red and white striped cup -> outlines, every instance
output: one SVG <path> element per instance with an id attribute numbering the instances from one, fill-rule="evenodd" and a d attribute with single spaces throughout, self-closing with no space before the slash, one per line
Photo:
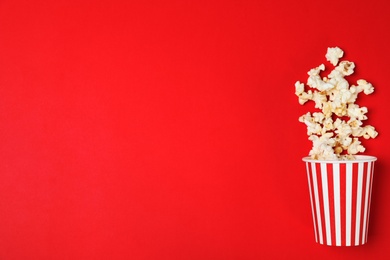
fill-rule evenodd
<path id="1" fill-rule="evenodd" d="M 314 228 L 315 238 L 317 243 L 332 246 L 355 246 L 365 244 L 367 240 L 371 195 L 374 167 L 374 162 L 378 159 L 372 156 L 358 155 L 355 160 L 347 160 L 343 161 L 331 160 L 315 160 L 308 157 L 302 158 L 306 165 L 310 196 Z"/>

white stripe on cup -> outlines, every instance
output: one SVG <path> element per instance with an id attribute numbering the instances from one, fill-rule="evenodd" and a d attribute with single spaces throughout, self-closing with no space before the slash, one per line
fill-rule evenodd
<path id="1" fill-rule="evenodd" d="M 334 196 L 334 202 L 335 222 L 335 226 L 336 244 L 337 246 L 341 246 L 341 224 L 340 195 L 340 164 L 333 164 L 333 176 Z"/>
<path id="2" fill-rule="evenodd" d="M 314 228 L 315 238 L 316 242 L 318 242 L 317 233 L 316 223 L 314 210 L 313 199 L 312 191 L 311 189 L 312 185 L 310 179 L 309 168 L 309 164 L 310 163 L 306 162 L 306 166 L 307 172 L 308 182 L 310 198 L 312 213 L 313 222 Z"/>
<path id="3" fill-rule="evenodd" d="M 331 245 L 332 244 L 331 237 L 330 216 L 329 209 L 329 196 L 328 191 L 327 172 L 327 168 L 326 163 L 321 163 L 321 172 L 322 188 L 323 194 L 324 210 L 325 224 L 327 245 Z"/>
<path id="4" fill-rule="evenodd" d="M 363 177 L 364 163 L 360 162 L 358 165 L 358 184 L 357 191 L 356 210 L 356 217 L 355 236 L 355 245 L 359 245 L 360 230 L 361 216 L 362 195 L 362 187 Z"/>
<path id="5" fill-rule="evenodd" d="M 321 216 L 319 199 L 318 188 L 318 184 L 316 174 L 316 170 L 315 163 L 312 163 L 311 165 L 313 181 L 314 193 L 315 197 L 315 201 L 317 217 L 317 223 L 319 238 L 321 244 L 323 244 L 322 230 L 321 221 Z"/>
<path id="6" fill-rule="evenodd" d="M 346 166 L 346 246 L 350 246 L 351 244 L 351 224 L 352 198 L 352 169 L 353 171 L 352 163 L 347 163 Z"/>

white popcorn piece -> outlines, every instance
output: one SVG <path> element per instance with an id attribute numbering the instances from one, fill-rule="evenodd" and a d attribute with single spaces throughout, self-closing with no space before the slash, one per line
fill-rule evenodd
<path id="1" fill-rule="evenodd" d="M 365 126 L 364 129 L 366 133 L 364 136 L 365 139 L 374 138 L 376 138 L 378 134 L 378 133 L 375 129 L 374 127 L 369 125 L 370 126 Z"/>
<path id="2" fill-rule="evenodd" d="M 348 81 L 344 78 L 337 78 L 338 82 L 337 83 L 337 89 L 341 91 L 345 90 L 349 90 L 349 85 Z"/>
<path id="3" fill-rule="evenodd" d="M 302 93 L 299 97 L 299 103 L 302 105 L 308 101 L 309 100 L 311 100 L 313 95 L 311 90 L 310 89 L 307 93 L 305 92 Z"/>
<path id="4" fill-rule="evenodd" d="M 337 118 L 334 122 L 334 127 L 335 129 L 339 127 L 343 122 L 340 118 Z"/>
<path id="5" fill-rule="evenodd" d="M 367 118 L 367 116 L 365 115 L 368 111 L 366 107 L 359 107 L 358 105 L 354 104 L 349 104 L 348 106 L 347 113 L 350 118 L 355 118 L 359 120 L 366 120 Z"/>
<path id="6" fill-rule="evenodd" d="M 339 140 L 341 141 L 340 144 L 341 144 L 343 149 L 348 149 L 351 144 L 353 139 L 351 137 L 347 136 L 344 138 Z"/>
<path id="7" fill-rule="evenodd" d="M 297 81 L 295 84 L 295 90 L 296 88 L 295 94 L 297 95 L 301 95 L 304 91 L 304 84 L 302 83 L 299 82 L 301 81 Z"/>
<path id="8" fill-rule="evenodd" d="M 362 146 L 360 141 L 356 138 L 354 138 L 352 143 L 349 146 L 347 150 L 349 155 L 350 154 L 353 155 L 358 153 L 360 152 L 364 152 L 365 150 L 366 149 Z"/>
<path id="9" fill-rule="evenodd" d="M 299 99 L 299 103 L 303 105 L 310 100 L 315 103 L 315 107 L 322 111 L 312 113 L 309 112 L 299 118 L 299 121 L 303 123 L 307 126 L 307 133 L 313 144 L 313 146 L 309 154 L 313 159 L 324 160 L 336 159 L 341 160 L 347 160 L 354 159 L 354 155 L 365 150 L 358 138 L 362 137 L 366 139 L 377 137 L 378 133 L 373 126 L 363 126 L 362 121 L 367 119 L 366 113 L 368 112 L 367 107 L 360 107 L 355 103 L 359 93 L 363 92 L 367 95 L 373 93 L 374 89 L 372 84 L 363 79 L 358 80 L 356 85 L 350 85 L 345 77 L 353 74 L 355 66 L 354 62 L 346 61 L 338 61 L 343 55 L 343 51 L 337 47 L 327 49 L 326 59 L 336 67 L 326 76 L 321 79 L 320 75 L 325 69 L 324 63 L 308 72 L 308 76 L 307 85 L 314 90 L 305 91 L 305 85 L 298 80 L 295 84 L 295 93 Z"/>
<path id="10" fill-rule="evenodd" d="M 359 87 L 360 86 L 363 90 L 364 94 L 368 95 L 374 92 L 374 88 L 371 83 L 369 83 L 365 80 L 360 79 L 360 80 L 357 81 Z"/>
<path id="11" fill-rule="evenodd" d="M 322 122 L 325 118 L 324 114 L 320 112 L 314 112 L 313 115 L 314 121 L 319 123 L 323 123 Z"/>
<path id="12" fill-rule="evenodd" d="M 320 92 L 314 92 L 312 98 L 312 99 L 315 103 L 315 107 L 321 109 L 322 109 L 323 105 L 323 104 L 327 102 L 327 98 L 325 94 L 323 94 Z"/>
<path id="13" fill-rule="evenodd" d="M 319 67 L 312 69 L 308 72 L 309 77 L 307 81 L 307 85 L 312 88 L 319 90 L 320 92 L 329 90 L 334 88 L 336 86 L 331 82 L 326 79 L 328 78 L 321 79 L 320 75 L 319 75 L 321 71 L 322 71 L 326 68 L 325 67 L 322 63 Z"/>
<path id="14" fill-rule="evenodd" d="M 313 147 L 309 154 L 313 159 L 337 159 L 337 155 L 335 153 L 333 149 L 333 147 L 336 142 L 334 138 L 332 138 L 333 134 L 334 133 L 327 133 L 321 136 L 314 135 L 310 135 L 309 138 L 313 143 Z"/>
<path id="15" fill-rule="evenodd" d="M 308 73 L 308 74 L 310 77 L 319 76 L 320 72 L 325 70 L 325 66 L 326 65 L 322 64 L 321 65 L 315 68 L 311 69 Z"/>
<path id="16" fill-rule="evenodd" d="M 348 89 L 341 89 L 340 92 L 340 99 L 341 103 L 346 104 L 350 98 L 351 98 L 352 94 Z"/>
<path id="17" fill-rule="evenodd" d="M 337 133 L 339 137 L 343 138 L 348 136 L 352 134 L 352 130 L 351 126 L 344 121 L 340 121 L 342 122 L 338 124 L 337 125 L 335 132 L 336 133 Z"/>
<path id="18" fill-rule="evenodd" d="M 310 112 L 307 112 L 307 113 L 299 117 L 299 122 L 300 122 L 304 123 L 305 121 L 306 120 L 314 122 L 314 119 L 312 119 Z"/>
<path id="19" fill-rule="evenodd" d="M 325 68 L 324 64 L 321 64 L 321 65 L 315 68 L 311 69 L 308 73 L 309 77 L 307 81 L 307 85 L 312 88 L 316 89 L 320 91 L 326 91 L 326 90 L 334 88 L 334 85 L 325 81 L 321 79 L 320 74 L 321 71 L 325 70 Z"/>
<path id="20" fill-rule="evenodd" d="M 351 118 L 347 123 L 349 124 L 352 130 L 352 136 L 356 137 L 360 137 L 364 135 L 365 134 L 365 130 L 361 126 L 363 123 L 355 118 Z"/>
<path id="21" fill-rule="evenodd" d="M 358 94 L 361 92 L 359 92 L 357 87 L 353 85 L 349 88 L 349 92 L 351 93 L 350 97 L 347 101 L 347 103 L 354 103 L 356 100 L 358 96 Z"/>
<path id="22" fill-rule="evenodd" d="M 344 78 L 345 75 L 339 70 L 337 70 L 336 68 L 330 72 L 327 77 L 329 78 L 329 81 L 333 82 L 335 85 L 339 79 Z"/>
<path id="23" fill-rule="evenodd" d="M 344 52 L 338 47 L 332 47 L 334 48 L 329 47 L 327 50 L 326 56 L 325 56 L 328 61 L 334 66 L 336 66 L 338 64 L 339 58 L 341 58 L 343 56 Z"/>
<path id="24" fill-rule="evenodd" d="M 339 106 L 335 107 L 331 106 L 333 107 L 333 114 L 334 112 L 337 116 L 342 117 L 347 115 L 347 108 L 346 104 L 342 104 L 342 102 Z"/>
<path id="25" fill-rule="evenodd" d="M 296 89 L 295 93 L 298 97 L 299 103 L 302 105 L 307 102 L 307 101 L 312 99 L 312 91 L 310 90 L 307 92 L 304 91 L 304 84 L 298 81 L 295 84 L 295 89 Z"/>
<path id="26" fill-rule="evenodd" d="M 352 62 L 347 61 L 343 61 L 339 63 L 339 65 L 335 68 L 338 72 L 339 70 L 343 75 L 348 76 L 352 74 L 353 74 L 355 66 L 356 65 Z"/>
<path id="27" fill-rule="evenodd" d="M 333 121 L 331 117 L 328 117 L 324 120 L 323 125 L 325 127 L 322 127 L 328 131 L 334 130 L 334 128 Z"/>
<path id="28" fill-rule="evenodd" d="M 357 137 L 362 137 L 362 136 L 366 138 L 367 139 L 369 139 L 365 137 L 366 135 L 366 133 L 363 127 L 359 127 L 357 128 L 353 128 L 352 131 L 352 136 Z"/>
<path id="29" fill-rule="evenodd" d="M 305 123 L 305 124 L 307 127 L 307 134 L 310 135 L 315 134 L 319 134 L 322 132 L 322 128 L 320 124 L 317 122 L 316 122 L 315 118 L 311 116 L 310 112 L 307 113 L 299 118 L 299 121 Z"/>
<path id="30" fill-rule="evenodd" d="M 325 116 L 326 118 L 330 118 L 332 115 L 332 103 L 330 102 L 325 102 L 324 104 L 323 102 L 322 112 Z"/>

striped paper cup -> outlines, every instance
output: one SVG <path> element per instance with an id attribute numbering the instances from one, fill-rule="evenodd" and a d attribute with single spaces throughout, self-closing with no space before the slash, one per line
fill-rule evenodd
<path id="1" fill-rule="evenodd" d="M 332 246 L 354 246 L 366 244 L 367 238 L 372 184 L 374 168 L 374 163 L 378 158 L 371 156 L 360 155 L 354 160 L 343 161 L 331 160 L 314 160 L 309 157 L 302 158 L 306 165 L 314 228 L 315 238 L 317 243 Z"/>

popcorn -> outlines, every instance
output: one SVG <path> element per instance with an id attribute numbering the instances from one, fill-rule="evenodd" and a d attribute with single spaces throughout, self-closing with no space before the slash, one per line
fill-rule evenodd
<path id="1" fill-rule="evenodd" d="M 309 100 L 311 100 L 313 95 L 312 96 L 312 92 L 310 89 L 308 92 L 304 92 L 304 84 L 297 81 L 295 84 L 295 89 L 296 89 L 295 93 L 299 98 L 299 103 L 302 105 Z"/>
<path id="2" fill-rule="evenodd" d="M 324 103 L 322 108 L 322 112 L 325 116 L 326 118 L 330 118 L 332 115 L 332 104 L 331 102 L 328 102 Z"/>
<path id="3" fill-rule="evenodd" d="M 366 149 L 362 146 L 360 141 L 356 138 L 354 138 L 352 143 L 351 144 L 350 146 L 349 144 L 348 150 L 348 154 L 349 154 L 353 155 L 358 153 L 360 152 L 364 152 L 365 150 Z"/>
<path id="4" fill-rule="evenodd" d="M 336 47 L 334 48 L 329 48 L 327 49 L 326 58 L 332 65 L 336 66 L 338 64 L 339 58 L 341 58 L 342 57 L 344 53 L 343 52 L 340 48 Z"/>
<path id="5" fill-rule="evenodd" d="M 337 155 L 335 153 L 333 149 L 333 147 L 336 142 L 334 138 L 332 138 L 333 134 L 334 133 L 327 133 L 325 134 L 320 136 L 314 135 L 310 135 L 309 138 L 313 143 L 313 147 L 309 154 L 310 155 L 311 155 L 313 159 L 337 159 Z"/>
<path id="6" fill-rule="evenodd" d="M 376 138 L 378 134 L 374 127 L 369 125 L 364 126 L 362 121 L 366 120 L 368 109 L 355 104 L 358 94 L 362 92 L 367 95 L 373 93 L 374 89 L 372 84 L 363 79 L 359 79 L 356 85 L 350 85 L 345 77 L 354 73 L 355 63 L 348 61 L 338 61 L 342 57 L 344 53 L 340 48 L 336 47 L 327 49 L 326 58 L 335 68 L 325 77 L 321 78 L 320 73 L 326 70 L 324 64 L 310 70 L 308 74 L 307 86 L 312 88 L 306 92 L 305 85 L 298 80 L 295 84 L 295 93 L 298 97 L 299 103 L 302 105 L 311 100 L 320 111 L 312 113 L 308 112 L 300 117 L 298 120 L 306 125 L 309 139 L 314 144 L 309 154 L 313 159 L 324 160 L 345 160 L 354 159 L 355 154 L 366 151 L 359 139 L 360 136 L 366 139 Z"/>
<path id="7" fill-rule="evenodd" d="M 323 122 L 324 129 L 326 129 L 326 131 L 330 131 L 334 129 L 333 121 L 331 117 L 326 117 L 326 118 Z"/>
<path id="8" fill-rule="evenodd" d="M 321 64 L 319 67 L 312 69 L 308 72 L 309 77 L 307 83 L 307 84 L 309 87 L 318 89 L 320 91 L 325 91 L 334 88 L 334 86 L 331 82 L 327 82 L 327 78 L 321 79 L 320 75 L 320 72 L 325 70 L 325 68 L 324 64 Z"/>
<path id="9" fill-rule="evenodd" d="M 319 123 L 323 123 L 321 122 L 323 121 L 325 117 L 323 113 L 318 112 L 316 113 L 317 112 L 313 113 L 314 121 Z"/>
<path id="10" fill-rule="evenodd" d="M 335 69 L 338 71 L 340 71 L 343 75 L 347 76 L 353 74 L 355 66 L 353 62 L 346 61 L 342 61 Z"/>
<path id="11" fill-rule="evenodd" d="M 304 84 L 299 82 L 298 80 L 295 84 L 295 89 L 296 89 L 295 93 L 296 95 L 300 95 L 300 94 L 304 93 Z"/>
<path id="12" fill-rule="evenodd" d="M 368 95 L 374 92 L 374 88 L 370 82 L 369 84 L 366 80 L 362 80 L 362 79 L 357 81 L 359 87 L 363 89 L 364 93 L 364 94 Z"/>
<path id="13" fill-rule="evenodd" d="M 324 104 L 327 100 L 327 99 L 326 95 L 325 95 L 320 92 L 314 92 L 312 96 L 312 99 L 315 103 L 315 107 L 321 109 L 323 106 L 323 102 Z"/>
<path id="14" fill-rule="evenodd" d="M 365 139 L 374 138 L 376 138 L 378 134 L 375 130 L 375 128 L 374 127 L 369 125 L 370 126 L 366 126 L 365 125 L 364 130 L 366 134 L 363 135 Z"/>
<path id="15" fill-rule="evenodd" d="M 319 134 L 322 132 L 322 128 L 320 124 L 317 122 L 316 121 L 315 117 L 312 117 L 309 111 L 308 113 L 304 115 L 299 118 L 299 121 L 305 123 L 307 127 L 307 133 L 308 135 L 315 134 Z"/>

